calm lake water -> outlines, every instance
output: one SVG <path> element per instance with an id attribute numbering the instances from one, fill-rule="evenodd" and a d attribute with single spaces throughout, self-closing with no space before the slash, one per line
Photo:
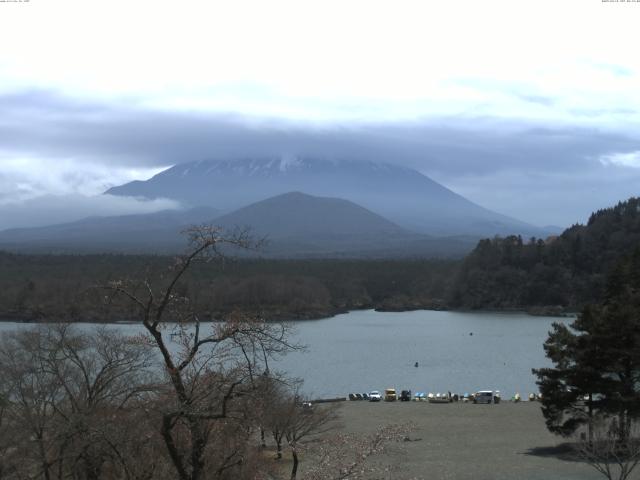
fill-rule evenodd
<path id="1" fill-rule="evenodd" d="M 531 369 L 551 365 L 544 355 L 542 345 L 553 322 L 572 320 L 513 313 L 471 313 L 424 311 L 386 313 L 369 310 L 352 312 L 321 320 L 294 322 L 297 340 L 307 346 L 306 351 L 291 354 L 278 361 L 272 368 L 288 372 L 292 376 L 304 378 L 304 391 L 313 397 L 345 396 L 348 392 L 365 392 L 391 387 L 429 392 L 471 392 L 483 389 L 500 390 L 504 399 L 519 391 L 523 397 L 538 390 Z M 132 334 L 142 330 L 139 325 L 115 325 L 111 326 Z M 0 324 L 0 335 L 5 331 L 30 325 L 7 322 Z"/>

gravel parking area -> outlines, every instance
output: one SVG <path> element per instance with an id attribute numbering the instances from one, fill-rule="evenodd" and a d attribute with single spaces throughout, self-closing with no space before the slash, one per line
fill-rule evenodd
<path id="1" fill-rule="evenodd" d="M 575 459 L 562 445 L 565 440 L 548 432 L 538 402 L 511 403 L 506 401 L 496 405 L 478 405 L 457 403 L 447 404 L 429 404 L 425 402 L 387 402 L 374 403 L 359 401 L 344 403 L 340 410 L 344 430 L 348 432 L 371 432 L 384 425 L 412 422 L 416 427 L 409 435 L 411 440 L 391 447 L 388 454 L 378 459 L 392 466 L 392 478 L 497 480 L 510 479 L 549 480 L 553 479 L 586 480 L 604 478 L 591 467 Z"/>

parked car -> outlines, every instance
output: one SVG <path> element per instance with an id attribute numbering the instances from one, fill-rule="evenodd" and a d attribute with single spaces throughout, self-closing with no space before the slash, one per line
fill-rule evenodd
<path id="1" fill-rule="evenodd" d="M 377 402 L 381 401 L 382 397 L 379 391 L 375 390 L 369 393 L 369 401 L 373 402 Z"/>
<path id="2" fill-rule="evenodd" d="M 354 393 L 350 393 L 349 392 L 348 397 L 350 401 L 354 401 L 357 400 L 355 395 Z"/>
<path id="3" fill-rule="evenodd" d="M 355 393 L 356 400 L 363 400 L 362 394 L 360 393 Z"/>
<path id="4" fill-rule="evenodd" d="M 386 390 L 385 388 L 384 400 L 387 401 L 396 401 L 397 399 L 397 394 L 395 388 L 387 388 Z"/>
<path id="5" fill-rule="evenodd" d="M 400 396 L 400 401 L 411 401 L 412 394 L 411 390 L 402 390 Z"/>
<path id="6" fill-rule="evenodd" d="M 474 395 L 473 402 L 475 404 L 489 404 L 493 403 L 493 400 L 494 392 L 489 390 L 487 391 L 479 391 Z"/>
<path id="7" fill-rule="evenodd" d="M 451 403 L 452 399 L 448 393 L 438 393 L 434 394 L 429 392 L 428 397 L 428 402 L 431 403 L 438 404 L 442 404 Z"/>
<path id="8" fill-rule="evenodd" d="M 369 395 L 366 393 L 362 393 L 363 400 L 369 400 Z"/>

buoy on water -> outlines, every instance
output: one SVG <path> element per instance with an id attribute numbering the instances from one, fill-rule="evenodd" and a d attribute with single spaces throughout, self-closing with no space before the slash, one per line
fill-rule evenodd
<path id="1" fill-rule="evenodd" d="M 419 366 L 418 362 L 415 362 L 414 367 L 418 368 L 417 367 Z"/>

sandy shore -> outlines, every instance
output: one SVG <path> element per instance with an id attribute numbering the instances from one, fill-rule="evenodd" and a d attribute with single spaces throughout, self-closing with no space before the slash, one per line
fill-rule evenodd
<path id="1" fill-rule="evenodd" d="M 586 480 L 604 478 L 591 467 L 572 458 L 561 446 L 565 440 L 548 432 L 545 426 L 539 403 L 522 402 L 517 404 L 506 402 L 497 405 L 449 404 L 429 404 L 425 402 L 414 402 L 374 403 L 362 402 L 343 402 L 340 411 L 344 430 L 348 432 L 371 432 L 384 425 L 412 422 L 416 427 L 410 434 L 411 441 L 394 445 L 384 457 L 379 459 L 393 466 L 393 478 L 446 479 L 471 479 L 478 480 L 509 479 L 551 480 L 555 479 Z"/>

